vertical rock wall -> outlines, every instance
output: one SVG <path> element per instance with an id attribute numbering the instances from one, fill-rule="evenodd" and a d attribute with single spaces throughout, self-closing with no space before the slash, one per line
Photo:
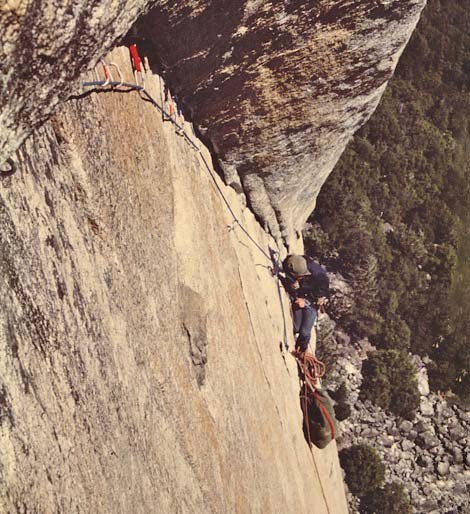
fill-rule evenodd
<path id="1" fill-rule="evenodd" d="M 79 76 L 90 64 L 95 62 L 111 48 L 117 38 L 123 35 L 149 4 L 151 0 L 93 0 L 89 1 L 27 0 L 4 0 L 0 9 L 0 166 L 13 153 L 29 134 L 46 120 L 73 89 Z"/>
<path id="2" fill-rule="evenodd" d="M 267 267 L 270 263 L 235 224 L 198 155 L 153 106 L 134 93 L 97 93 L 66 104 L 55 117 L 24 144 L 16 156 L 20 166 L 17 174 L 0 181 L 0 512 L 109 513 L 288 513 L 345 514 L 347 510 L 335 444 L 310 454 L 303 435 L 296 368 L 291 357 L 281 353 L 282 315 L 276 285 Z M 272 243 L 234 191 L 220 184 L 239 219 L 262 249 Z M 118 62 L 130 80 L 127 51 L 118 49 L 109 59 Z M 157 77 L 147 79 L 148 88 L 158 99 L 161 83 Z"/>
<path id="3" fill-rule="evenodd" d="M 211 143 L 222 164 L 227 183 L 237 183 L 242 186 L 254 211 L 275 236 L 292 244 L 314 207 L 317 194 L 351 136 L 369 117 L 377 105 L 401 53 L 417 22 L 426 0 L 308 1 L 286 1 L 269 2 L 234 0 L 221 1 L 191 0 L 170 1 L 159 0 L 153 9 L 136 24 L 133 36 L 147 44 L 165 70 L 182 103 L 190 110 L 201 131 Z"/>

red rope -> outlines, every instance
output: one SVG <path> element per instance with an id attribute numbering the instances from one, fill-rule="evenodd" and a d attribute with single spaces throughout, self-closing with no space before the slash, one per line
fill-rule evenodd
<path id="1" fill-rule="evenodd" d="M 333 423 L 331 418 L 326 408 L 321 401 L 318 396 L 316 390 L 313 394 L 324 416 L 325 417 L 330 428 L 331 434 L 331 438 L 334 439 L 335 437 L 335 432 Z"/>
<path id="2" fill-rule="evenodd" d="M 302 352 L 295 350 L 291 352 L 297 361 L 304 375 L 304 394 L 302 400 L 302 408 L 307 429 L 307 434 L 309 446 L 313 445 L 312 444 L 310 433 L 310 426 L 307 403 L 308 397 L 308 393 L 307 386 L 311 391 L 330 428 L 332 439 L 335 439 L 335 432 L 332 420 L 327 410 L 319 398 L 315 385 L 318 379 L 324 376 L 326 368 L 324 363 L 320 361 L 312 354 L 308 352 Z"/>
<path id="3" fill-rule="evenodd" d="M 297 361 L 304 375 L 304 379 L 309 385 L 312 392 L 315 391 L 315 387 L 316 381 L 324 376 L 326 368 L 324 363 L 320 361 L 312 354 L 308 352 L 301 352 L 297 350 L 293 350 L 291 353 Z"/>

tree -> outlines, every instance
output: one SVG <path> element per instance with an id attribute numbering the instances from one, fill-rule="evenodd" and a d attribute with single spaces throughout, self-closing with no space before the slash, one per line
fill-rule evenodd
<path id="1" fill-rule="evenodd" d="M 407 419 L 413 419 L 419 404 L 419 395 L 415 368 L 406 352 L 394 350 L 379 350 L 374 352 L 367 352 L 368 359 L 364 361 L 362 369 L 363 381 L 360 392 L 360 400 L 369 400 L 381 407 Z"/>
<path id="2" fill-rule="evenodd" d="M 346 482 L 351 492 L 357 496 L 363 496 L 371 493 L 382 485 L 385 477 L 385 467 L 380 458 L 376 450 L 369 446 L 365 445 L 356 445 L 342 450 L 339 455 L 341 466 L 344 470 L 346 475 Z"/>
<path id="3" fill-rule="evenodd" d="M 334 406 L 335 416 L 338 421 L 342 421 L 348 418 L 351 414 L 351 407 L 348 401 L 349 397 L 349 393 L 345 382 L 342 382 L 336 392 L 332 395 L 334 400 L 336 401 L 336 405 Z"/>
<path id="4" fill-rule="evenodd" d="M 378 489 L 361 499 L 361 511 L 365 514 L 412 514 L 412 507 L 408 496 L 403 486 L 400 484 L 394 482 L 390 484 L 386 484 L 383 488 Z"/>
<path id="5" fill-rule="evenodd" d="M 398 315 L 391 313 L 382 326 L 381 332 L 379 336 L 373 339 L 373 342 L 382 349 L 389 349 L 410 350 L 411 331 L 407 323 Z"/>

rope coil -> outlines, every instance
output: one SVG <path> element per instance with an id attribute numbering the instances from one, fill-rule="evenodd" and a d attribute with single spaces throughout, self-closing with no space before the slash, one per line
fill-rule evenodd
<path id="1" fill-rule="evenodd" d="M 316 390 L 316 383 L 325 375 L 326 367 L 324 363 L 319 360 L 310 352 L 301 352 L 297 350 L 293 350 L 291 353 L 296 360 L 303 374 L 304 382 L 307 383 L 313 394 Z"/>

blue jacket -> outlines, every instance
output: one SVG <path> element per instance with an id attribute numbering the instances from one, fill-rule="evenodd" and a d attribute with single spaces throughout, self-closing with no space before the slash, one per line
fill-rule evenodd
<path id="1" fill-rule="evenodd" d="M 315 303 L 318 298 L 329 296 L 329 279 L 327 274 L 323 267 L 308 256 L 304 256 L 307 261 L 307 267 L 310 273 L 299 280 L 300 285 L 300 289 L 293 289 L 292 284 L 297 280 L 286 272 L 286 278 L 281 279 L 284 286 L 292 298 L 305 298 Z"/>

